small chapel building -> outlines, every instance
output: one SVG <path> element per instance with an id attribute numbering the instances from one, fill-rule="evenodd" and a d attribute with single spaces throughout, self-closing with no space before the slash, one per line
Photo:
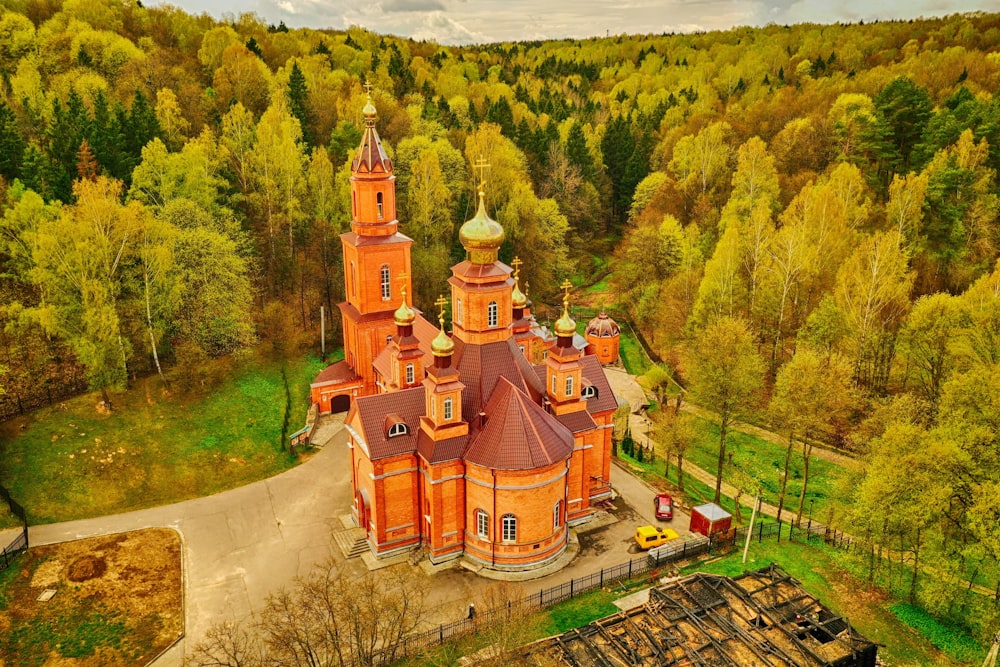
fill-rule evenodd
<path id="1" fill-rule="evenodd" d="M 515 270 L 497 259 L 505 230 L 487 214 L 481 187 L 477 214 L 461 227 L 459 236 L 468 258 L 451 268 L 450 299 L 439 298 L 436 324 L 409 305 L 411 240 L 398 231 L 393 168 L 375 129 L 376 111 L 370 100 L 364 110 L 366 128 L 351 169 L 352 229 L 342 237 L 347 300 L 340 305 L 343 321 L 345 359 L 323 370 L 312 385 L 312 398 L 322 413 L 349 408 L 345 421 L 351 455 L 353 497 L 352 512 L 374 555 L 385 556 L 424 547 L 432 563 L 462 557 L 488 568 L 514 570 L 537 568 L 557 558 L 568 546 L 570 526 L 591 519 L 596 502 L 611 495 L 612 416 L 618 404 L 597 357 L 583 353 L 569 309 L 569 284 L 564 282 L 563 310 L 551 331 L 540 334 Z M 445 325 L 444 307 L 451 303 L 451 333 Z"/>

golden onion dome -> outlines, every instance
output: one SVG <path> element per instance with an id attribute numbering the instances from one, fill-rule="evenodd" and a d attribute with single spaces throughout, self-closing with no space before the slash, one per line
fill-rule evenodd
<path id="1" fill-rule="evenodd" d="M 553 329 L 557 336 L 562 337 L 570 337 L 576 334 L 576 324 L 569 314 L 569 291 L 572 286 L 567 279 L 561 286 L 564 291 L 563 302 L 563 311 L 561 316 L 555 323 Z"/>
<path id="2" fill-rule="evenodd" d="M 394 320 L 396 325 L 402 327 L 411 326 L 415 320 L 415 312 L 407 304 L 405 286 L 402 290 L 402 302 L 400 306 L 394 313 Z"/>
<path id="3" fill-rule="evenodd" d="M 363 109 L 363 114 L 366 120 L 370 120 L 374 121 L 377 116 L 377 110 L 372 101 L 370 97 L 369 97 Z"/>
<path id="4" fill-rule="evenodd" d="M 442 327 L 438 334 L 433 340 L 431 344 L 431 350 L 433 355 L 437 357 L 444 357 L 451 356 L 453 353 L 455 345 L 451 338 L 446 334 L 442 325 Z"/>
<path id="5" fill-rule="evenodd" d="M 488 215 L 485 208 L 484 193 L 480 189 L 479 194 L 479 204 L 476 216 L 464 223 L 460 229 L 459 236 L 460 241 L 467 252 L 469 261 L 478 264 L 488 264 L 496 261 L 499 248 L 504 238 L 504 231 L 502 226 Z"/>
<path id="6" fill-rule="evenodd" d="M 575 335 L 576 331 L 576 323 L 570 316 L 567 309 L 564 309 L 563 313 L 554 325 L 554 331 L 557 336 L 566 337 Z"/>
<path id="7" fill-rule="evenodd" d="M 515 280 L 515 284 L 512 293 L 512 307 L 518 309 L 524 309 L 527 305 L 527 297 L 519 288 L 518 284 Z"/>

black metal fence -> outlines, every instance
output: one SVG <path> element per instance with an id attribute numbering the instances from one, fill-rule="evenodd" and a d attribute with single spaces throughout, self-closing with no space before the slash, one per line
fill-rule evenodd
<path id="1" fill-rule="evenodd" d="M 41 383 L 33 392 L 23 395 L 19 393 L 10 393 L 0 398 L 0 421 L 4 421 L 13 417 L 24 414 L 85 393 L 89 388 L 85 378 L 75 375 L 68 378 L 51 387 L 48 383 Z"/>
<path id="2" fill-rule="evenodd" d="M 12 498 L 8 490 L 0 485 L 0 495 L 7 503 L 11 512 L 20 520 L 22 526 L 19 535 L 4 549 L 0 558 L 0 570 L 4 569 L 22 552 L 28 550 L 28 525 L 26 512 L 23 507 Z"/>

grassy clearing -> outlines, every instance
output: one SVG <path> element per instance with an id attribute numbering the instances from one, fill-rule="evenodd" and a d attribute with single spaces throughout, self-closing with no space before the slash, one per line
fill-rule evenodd
<path id="1" fill-rule="evenodd" d="M 937 649 L 931 642 L 892 612 L 893 604 L 880 590 L 867 588 L 849 572 L 841 567 L 837 560 L 838 552 L 822 544 L 804 544 L 784 541 L 780 543 L 765 540 L 751 543 L 746 566 L 741 563 L 742 549 L 720 559 L 688 567 L 683 573 L 698 571 L 735 576 L 746 570 L 756 569 L 775 563 L 801 582 L 805 589 L 816 596 L 836 613 L 845 617 L 866 637 L 883 645 L 879 650 L 880 656 L 895 667 L 914 667 L 928 665 L 947 667 L 970 664 L 963 659 L 958 660 Z"/>
<path id="2" fill-rule="evenodd" d="M 286 400 L 281 364 L 256 353 L 213 361 L 212 374 L 223 379 L 205 391 L 164 393 L 156 376 L 139 381 L 130 391 L 111 396 L 116 409 L 110 415 L 97 413 L 95 394 L 81 396 L 0 425 L 2 481 L 27 510 L 31 524 L 56 522 L 128 511 L 203 496 L 265 478 L 296 464 L 280 440 Z M 308 402 L 308 384 L 324 365 L 313 356 L 287 361 L 285 372 L 291 394 L 290 429 L 303 425 Z"/>
<path id="3" fill-rule="evenodd" d="M 780 495 L 780 478 L 784 463 L 786 448 L 746 433 L 730 431 L 727 442 L 727 455 L 732 454 L 731 463 L 724 467 L 723 481 L 731 481 L 733 469 L 737 468 L 747 473 L 760 483 L 765 501 L 776 506 Z M 813 515 L 817 520 L 828 515 L 835 505 L 834 488 L 842 469 L 832 463 L 813 457 L 810 463 L 810 478 L 804 505 L 804 516 L 809 514 L 811 500 L 814 504 Z M 718 464 L 719 440 L 719 427 L 715 422 L 695 417 L 699 435 L 685 453 L 685 459 L 714 474 Z M 790 463 L 785 505 L 786 510 L 796 512 L 803 481 L 803 469 L 801 449 L 796 445 Z"/>
<path id="4" fill-rule="evenodd" d="M 631 374 L 637 376 L 644 375 L 650 367 L 651 363 L 643 348 L 628 326 L 623 326 L 620 338 L 620 357 L 627 371 Z"/>
<path id="5" fill-rule="evenodd" d="M 53 664 L 143 666 L 183 633 L 180 543 L 177 533 L 166 529 L 155 529 L 32 548 L 0 575 L 1 603 L 0 624 L 5 630 L 0 636 L 0 664 L 34 667 Z M 45 588 L 56 592 L 46 603 L 36 599 Z"/>

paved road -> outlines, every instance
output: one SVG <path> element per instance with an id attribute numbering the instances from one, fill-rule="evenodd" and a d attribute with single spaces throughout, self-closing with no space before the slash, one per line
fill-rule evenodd
<path id="1" fill-rule="evenodd" d="M 157 662 L 157 667 L 182 665 L 182 657 L 213 623 L 227 618 L 241 618 L 260 608 L 268 595 L 331 558 L 335 549 L 330 538 L 331 528 L 342 529 L 338 518 L 350 504 L 349 466 L 346 462 L 346 432 L 339 428 L 327 445 L 303 464 L 274 477 L 211 496 L 150 509 L 78 521 L 29 527 L 29 540 L 33 546 L 149 527 L 172 527 L 182 535 L 186 586 L 186 639 Z M 351 567 L 361 567 L 359 560 L 351 561 Z"/>

